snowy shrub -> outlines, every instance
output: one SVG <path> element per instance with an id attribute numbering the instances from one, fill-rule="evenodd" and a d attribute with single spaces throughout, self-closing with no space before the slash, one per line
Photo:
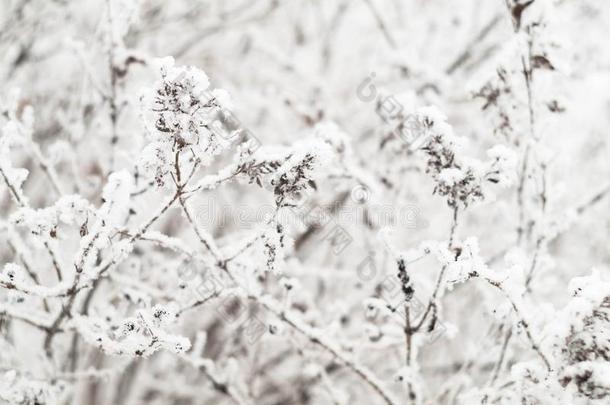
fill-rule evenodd
<path id="1" fill-rule="evenodd" d="M 610 5 L 596 0 L 515 0 L 446 2 L 438 0 L 242 1 L 91 0 L 85 1 L 1 0 L 0 11 L 0 404 L 457 404 L 600 405 L 610 403 L 610 160 L 609 125 Z"/>

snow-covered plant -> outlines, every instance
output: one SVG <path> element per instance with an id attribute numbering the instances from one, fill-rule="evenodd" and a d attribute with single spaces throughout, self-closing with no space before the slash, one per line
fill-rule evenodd
<path id="1" fill-rule="evenodd" d="M 318 404 L 603 405 L 610 402 L 610 300 L 608 112 L 610 5 L 600 1 L 516 0 L 443 2 L 438 0 L 242 1 L 95 0 L 86 2 L 1 0 L 0 9 L 0 404 Z"/>
<path id="2" fill-rule="evenodd" d="M 559 314 L 561 321 L 552 326 L 553 349 L 556 355 L 558 377 L 561 385 L 573 391 L 575 396 L 592 400 L 600 400 L 607 399 L 610 394 L 610 382 L 608 378 L 610 370 L 610 344 L 608 324 L 610 317 L 610 299 L 608 281 L 601 279 L 599 272 L 594 272 L 591 276 L 574 279 L 570 285 L 573 296 L 568 304 Z"/>

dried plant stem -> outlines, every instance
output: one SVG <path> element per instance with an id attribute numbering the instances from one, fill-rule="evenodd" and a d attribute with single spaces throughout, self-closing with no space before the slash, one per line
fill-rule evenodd
<path id="1" fill-rule="evenodd" d="M 19 188 L 14 186 L 9 180 L 2 168 L 0 166 L 0 174 L 5 182 L 10 191 L 18 205 L 21 207 L 25 207 L 26 205 L 25 201 L 26 201 L 25 197 L 21 192 Z"/>
<path id="2" fill-rule="evenodd" d="M 79 291 L 78 286 L 80 282 L 84 268 L 84 263 L 88 255 L 92 253 L 94 245 L 98 235 L 94 235 L 91 239 L 89 243 L 79 254 L 80 259 L 75 263 L 76 273 L 70 289 L 69 288 L 70 295 L 66 304 L 62 306 L 61 311 L 52 324 L 45 338 L 43 346 L 48 357 L 52 357 L 52 342 L 55 335 L 59 331 L 59 326 L 66 317 L 70 317 L 72 308 L 74 304 L 77 293 Z M 180 197 L 180 192 L 177 191 L 142 227 L 129 239 L 130 243 L 134 242 L 152 226 L 173 204 Z M 98 279 L 114 262 L 110 262 L 97 272 Z"/>
<path id="3" fill-rule="evenodd" d="M 52 261 L 53 267 L 55 269 L 56 275 L 58 279 L 60 282 L 63 280 L 62 271 L 61 271 L 56 253 L 51 247 L 47 241 L 45 241 L 44 244 L 45 249 L 46 249 L 50 256 Z"/>
<path id="4" fill-rule="evenodd" d="M 509 342 L 510 342 L 512 335 L 512 328 L 509 328 L 504 338 L 499 358 L 494 367 L 491 379 L 489 385 L 493 385 L 497 379 L 501 370 L 503 366 L 507 351 Z"/>
<path id="5" fill-rule="evenodd" d="M 396 42 L 389 31 L 381 15 L 372 2 L 372 0 L 364 0 L 364 1 L 370 10 L 372 15 L 374 16 L 375 20 L 385 39 L 389 46 L 394 49 L 397 47 Z"/>
<path id="6" fill-rule="evenodd" d="M 445 70 L 445 73 L 449 75 L 453 73 L 461 66 L 469 60 L 472 56 L 472 51 L 474 47 L 481 43 L 496 26 L 500 22 L 502 18 L 500 14 L 496 15 L 486 24 L 483 27 L 475 37 L 467 44 L 465 48 L 456 58 Z"/>
<path id="7" fill-rule="evenodd" d="M 594 196 L 590 198 L 584 203 L 577 207 L 576 212 L 579 215 L 588 209 L 596 204 L 604 198 L 610 195 L 610 184 L 608 184 L 598 192 Z"/>
<path id="8" fill-rule="evenodd" d="M 405 330 L 404 328 L 405 336 L 405 365 L 409 368 L 411 365 L 412 349 L 412 336 L 414 332 L 411 329 L 411 318 L 409 305 L 405 303 Z M 415 399 L 415 395 L 411 381 L 407 385 L 407 402 L 410 403 Z"/>
<path id="9" fill-rule="evenodd" d="M 411 363 L 412 338 L 411 340 L 412 335 L 410 317 L 410 309 L 408 305 L 405 305 L 405 342 L 406 348 L 405 357 L 405 363 L 408 367 Z"/>
<path id="10" fill-rule="evenodd" d="M 527 174 L 528 168 L 528 164 L 530 152 L 530 144 L 526 145 L 520 170 L 519 181 L 517 191 L 518 218 L 517 233 L 517 245 L 520 245 L 522 242 L 525 229 L 525 185 Z"/>
<path id="11" fill-rule="evenodd" d="M 428 315 L 432 310 L 433 315 L 436 316 L 437 304 L 437 297 L 441 289 L 442 284 L 445 273 L 448 266 L 447 265 L 443 265 L 437 279 L 433 293 L 423 314 L 419 321 L 413 329 L 414 331 L 418 331 L 423 325 Z M 458 224 L 458 213 L 459 211 L 456 205 L 453 209 L 452 223 L 451 225 L 448 246 L 449 250 L 451 251 L 453 247 L 453 243 L 456 229 Z"/>
<path id="12" fill-rule="evenodd" d="M 520 324 L 523 328 L 529 341 L 530 341 L 531 347 L 538 355 L 540 357 L 548 371 L 551 371 L 551 367 L 547 357 L 541 350 L 538 344 L 534 339 L 529 326 L 523 315 L 514 301 L 509 295 L 502 287 L 501 283 L 486 278 L 485 280 L 490 284 L 495 287 L 504 292 L 519 320 Z"/>
<path id="13" fill-rule="evenodd" d="M 209 369 L 206 360 L 201 358 L 195 358 L 192 356 L 182 355 L 180 358 L 203 373 L 211 382 L 215 391 L 227 397 L 233 402 L 238 405 L 255 404 L 252 400 L 247 399 L 232 386 L 223 381 L 214 375 Z"/>
<path id="14" fill-rule="evenodd" d="M 110 79 L 110 93 L 107 98 L 109 105 L 109 118 L 111 125 L 111 147 L 113 151 L 111 158 L 110 170 L 113 171 L 115 162 L 114 159 L 116 154 L 118 139 L 119 141 L 117 127 L 119 110 L 117 100 L 117 94 L 118 72 L 116 65 L 116 49 L 117 45 L 115 39 L 112 0 L 107 0 L 108 25 L 109 31 L 107 34 L 109 39 L 108 60 L 108 67 Z"/>
<path id="15" fill-rule="evenodd" d="M 268 300 L 251 297 L 256 300 L 268 310 L 276 315 L 281 320 L 309 339 L 313 343 L 319 346 L 330 353 L 338 360 L 350 369 L 357 375 L 379 395 L 387 405 L 398 405 L 399 402 L 392 397 L 392 395 L 383 388 L 381 382 L 377 380 L 370 370 L 352 360 L 338 348 L 331 343 L 326 341 L 322 336 L 309 326 L 295 319 L 289 312 L 281 310 L 275 305 Z"/>
<path id="16" fill-rule="evenodd" d="M 45 174 L 49 180 L 52 188 L 56 194 L 56 195 L 61 197 L 64 194 L 60 185 L 57 173 L 53 167 L 46 159 L 43 155 L 41 150 L 39 146 L 35 141 L 30 141 L 30 147 L 35 157 L 38 161 L 39 166 Z"/>

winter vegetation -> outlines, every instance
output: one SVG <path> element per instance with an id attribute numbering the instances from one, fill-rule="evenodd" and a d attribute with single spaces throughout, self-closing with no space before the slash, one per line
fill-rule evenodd
<path id="1" fill-rule="evenodd" d="M 422 405 L 443 404 L 610 405 L 610 45 L 610 3 L 603 0 L 250 0 L 0 0 L 0 403 L 31 405 L 244 404 Z"/>

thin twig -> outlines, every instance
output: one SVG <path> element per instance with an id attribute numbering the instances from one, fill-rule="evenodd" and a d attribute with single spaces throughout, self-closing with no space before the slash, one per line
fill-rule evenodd
<path id="1" fill-rule="evenodd" d="M 398 405 L 398 401 L 394 399 L 392 395 L 383 388 L 381 382 L 377 380 L 370 370 L 352 360 L 338 348 L 331 343 L 326 341 L 322 336 L 313 329 L 295 319 L 289 312 L 281 310 L 271 303 L 270 300 L 264 299 L 263 300 L 250 296 L 268 310 L 276 315 L 281 320 L 309 339 L 313 343 L 319 346 L 333 355 L 338 360 L 349 368 L 363 380 L 368 385 L 389 405 Z"/>
<path id="2" fill-rule="evenodd" d="M 368 7 L 375 19 L 375 20 L 385 39 L 392 49 L 396 49 L 396 42 L 389 31 L 383 19 L 371 0 L 363 0 Z"/>
<path id="3" fill-rule="evenodd" d="M 502 15 L 498 14 L 491 19 L 480 31 L 466 46 L 465 48 L 454 60 L 445 70 L 446 74 L 450 74 L 454 73 L 457 69 L 469 60 L 472 56 L 472 50 L 476 45 L 480 44 L 495 27 L 501 20 L 501 16 Z"/>

